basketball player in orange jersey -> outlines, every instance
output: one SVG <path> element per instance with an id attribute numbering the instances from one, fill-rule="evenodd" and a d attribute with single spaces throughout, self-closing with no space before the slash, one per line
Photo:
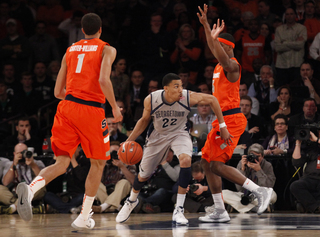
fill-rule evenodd
<path id="1" fill-rule="evenodd" d="M 212 31 L 206 17 L 208 7 L 205 3 L 203 10 L 199 7 L 200 13 L 197 13 L 199 20 L 204 27 L 208 45 L 213 54 L 219 61 L 214 71 L 212 83 L 212 93 L 219 101 L 224 118 L 225 123 L 221 124 L 216 120 L 212 123 L 212 130 L 208 135 L 206 143 L 202 150 L 202 158 L 201 163 L 207 178 L 214 202 L 213 212 L 209 213 L 203 217 L 200 217 L 199 220 L 205 222 L 229 222 L 230 218 L 225 208 L 222 195 L 222 182 L 221 177 L 225 178 L 237 184 L 242 186 L 255 194 L 258 199 L 258 214 L 262 214 L 266 209 L 269 204 L 272 192 L 271 188 L 260 187 L 240 173 L 236 168 L 229 166 L 225 164 L 231 157 L 241 135 L 245 130 L 247 122 L 245 117 L 240 110 L 240 102 L 239 91 L 241 72 L 241 67 L 235 58 L 233 50 L 234 46 L 234 40 L 233 36 L 227 33 L 220 34 L 224 28 L 224 21 L 220 24 L 219 18 L 216 25 L 214 23 Z M 230 145 L 226 144 L 224 140 L 220 139 L 220 129 L 226 125 L 233 141 Z"/>
<path id="2" fill-rule="evenodd" d="M 103 170 L 105 166 L 106 160 L 110 159 L 109 148 L 110 148 L 108 128 L 105 116 L 104 110 L 101 106 L 107 98 L 112 108 L 115 122 L 121 121 L 122 117 L 120 109 L 117 105 L 115 99 L 112 84 L 110 79 L 111 67 L 116 55 L 116 49 L 99 39 L 101 32 L 101 20 L 99 16 L 93 13 L 89 13 L 82 17 L 82 29 L 86 38 L 75 43 L 68 48 L 62 60 L 61 67 L 57 79 L 54 91 L 56 97 L 62 100 L 58 106 L 54 121 L 51 140 L 52 144 L 52 149 L 56 157 L 56 163 L 42 170 L 29 186 L 21 182 L 17 187 L 18 203 L 17 209 L 21 218 L 27 221 L 32 220 L 32 211 L 31 202 L 33 197 L 36 192 L 58 176 L 66 172 L 73 154 L 80 143 L 87 157 L 91 158 L 91 167 L 86 180 L 85 187 L 85 193 L 81 213 L 74 221 L 71 226 L 77 229 L 92 229 L 95 223 L 91 216 L 91 210 L 92 204 L 100 183 Z"/>

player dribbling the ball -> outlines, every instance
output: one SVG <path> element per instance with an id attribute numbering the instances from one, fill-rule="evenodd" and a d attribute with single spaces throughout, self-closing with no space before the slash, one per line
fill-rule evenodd
<path id="1" fill-rule="evenodd" d="M 145 98 L 143 114 L 137 123 L 127 141 L 134 141 L 146 128 L 151 120 L 153 121 L 149 129 L 140 166 L 139 174 L 136 177 L 129 197 L 115 219 L 119 223 L 125 222 L 129 217 L 133 209 L 137 206 L 139 201 L 137 198 L 142 187 L 149 178 L 157 166 L 165 159 L 170 148 L 178 158 L 180 163 L 179 183 L 179 187 L 177 196 L 176 207 L 174 211 L 172 220 L 177 225 L 187 225 L 188 221 L 184 216 L 184 211 L 183 207 L 186 193 L 186 189 L 191 178 L 191 167 L 192 143 L 188 132 L 186 128 L 187 116 L 190 111 L 190 107 L 201 102 L 209 104 L 217 116 L 220 126 L 221 139 L 225 141 L 226 144 L 230 144 L 231 140 L 230 135 L 225 125 L 223 116 L 217 99 L 211 95 L 191 92 L 182 88 L 182 83 L 180 77 L 172 73 L 165 75 L 162 82 L 164 89 L 153 92 Z"/>

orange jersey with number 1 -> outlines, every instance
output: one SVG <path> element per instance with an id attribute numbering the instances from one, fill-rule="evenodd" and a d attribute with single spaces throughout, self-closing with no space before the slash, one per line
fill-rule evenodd
<path id="1" fill-rule="evenodd" d="M 92 39 L 87 39 L 81 40 L 77 42 L 68 48 L 66 52 L 67 74 L 66 95 L 71 94 L 76 97 L 84 100 L 105 103 L 105 97 L 100 87 L 99 80 L 100 71 L 102 55 L 103 50 L 105 45 L 109 45 L 107 43 L 97 38 Z"/>
<path id="2" fill-rule="evenodd" d="M 208 135 L 205 145 L 202 149 L 202 158 L 206 159 L 210 164 L 210 161 L 215 161 L 226 162 L 230 159 L 242 133 L 244 132 L 247 122 L 246 117 L 241 113 L 236 113 L 234 114 L 223 116 L 229 132 L 233 137 L 232 138 L 233 144 L 232 142 L 230 146 L 224 143 L 220 136 L 220 132 L 219 123 L 217 119 L 212 123 L 212 129 Z M 232 109 L 239 108 L 240 104 L 239 88 L 241 74 L 236 82 L 230 82 L 227 78 L 224 71 L 222 66 L 219 63 L 215 68 L 212 83 L 212 94 L 218 99 L 222 112 Z M 238 64 L 240 68 L 240 75 L 241 73 L 241 66 L 234 57 L 232 60 L 235 60 Z"/>

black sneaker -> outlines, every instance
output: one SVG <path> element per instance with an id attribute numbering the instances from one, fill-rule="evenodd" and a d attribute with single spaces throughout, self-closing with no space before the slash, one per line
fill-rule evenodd
<path id="1" fill-rule="evenodd" d="M 150 203 L 146 203 L 142 206 L 142 210 L 146 213 L 157 213 L 161 212 L 161 210 L 159 206 L 154 206 Z"/>
<path id="2" fill-rule="evenodd" d="M 13 211 L 11 207 L 9 206 L 0 206 L 0 214 L 13 214 Z"/>
<path id="3" fill-rule="evenodd" d="M 305 213 L 306 211 L 303 205 L 299 202 L 296 203 L 296 208 L 298 213 Z"/>
<path id="4" fill-rule="evenodd" d="M 32 210 L 33 214 L 45 214 L 46 213 L 45 210 L 44 204 L 40 204 L 42 205 L 38 205 L 34 207 L 32 207 Z"/>

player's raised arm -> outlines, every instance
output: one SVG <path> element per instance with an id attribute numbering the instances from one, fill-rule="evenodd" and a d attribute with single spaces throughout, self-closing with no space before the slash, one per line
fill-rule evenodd
<path id="1" fill-rule="evenodd" d="M 221 139 L 225 140 L 226 143 L 229 144 L 232 142 L 231 137 L 232 137 L 227 129 L 222 113 L 221 108 L 217 99 L 212 95 L 201 93 L 190 92 L 190 106 L 192 106 L 196 104 L 202 103 L 206 104 L 210 104 L 211 107 L 213 111 L 217 117 L 220 126 L 221 138 Z"/>
<path id="2" fill-rule="evenodd" d="M 144 103 L 144 108 L 142 116 L 138 121 L 135 126 L 132 132 L 128 138 L 127 141 L 132 141 L 136 140 L 139 135 L 146 129 L 151 119 L 151 96 L 149 95 L 145 98 Z"/>
<path id="3" fill-rule="evenodd" d="M 201 24 L 203 25 L 205 32 L 207 42 L 208 46 L 212 52 L 213 50 L 213 44 L 211 36 L 211 28 L 208 21 L 207 20 L 207 12 L 208 8 L 207 4 L 204 4 L 204 6 L 202 10 L 200 6 L 198 6 L 200 13 L 197 13 L 197 15 Z"/>

